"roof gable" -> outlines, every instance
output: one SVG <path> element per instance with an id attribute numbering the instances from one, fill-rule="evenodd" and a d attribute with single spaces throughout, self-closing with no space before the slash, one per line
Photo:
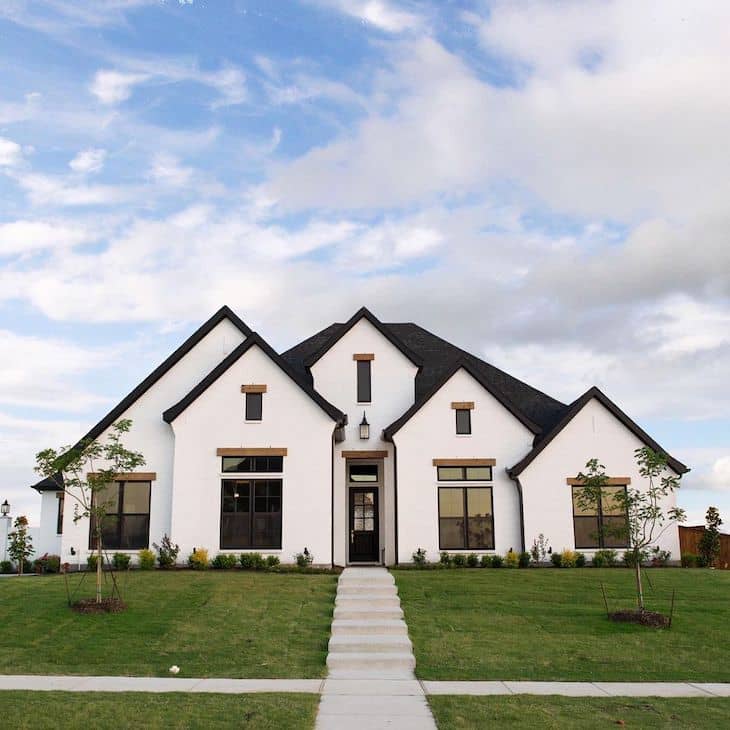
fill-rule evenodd
<path id="1" fill-rule="evenodd" d="M 594 386 L 573 402 L 560 420 L 550 432 L 546 434 L 534 448 L 520 461 L 508 470 L 509 476 L 514 479 L 518 477 L 562 431 L 585 406 L 589 402 L 594 399 L 602 405 L 618 420 L 641 441 L 655 451 L 665 453 L 667 457 L 667 464 L 678 474 L 687 473 L 690 469 L 678 460 L 672 457 L 635 422 L 600 390 Z"/>
<path id="2" fill-rule="evenodd" d="M 254 345 L 259 347 L 275 365 L 291 379 L 298 387 L 336 422 L 343 423 L 346 419 L 345 415 L 325 399 L 310 386 L 302 382 L 288 364 L 261 336 L 256 333 L 252 333 L 237 347 L 202 380 L 177 403 L 163 413 L 163 418 L 166 422 L 170 423 L 176 418 L 214 383 Z"/>

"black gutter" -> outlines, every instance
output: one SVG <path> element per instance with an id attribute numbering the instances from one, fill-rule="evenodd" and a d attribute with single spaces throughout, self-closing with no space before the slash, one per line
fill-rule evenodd
<path id="1" fill-rule="evenodd" d="M 335 566 L 334 557 L 334 545 L 335 541 L 334 530 L 334 504 L 335 500 L 334 485 L 334 476 L 335 472 L 334 465 L 335 441 L 335 434 L 339 425 L 336 425 L 332 435 L 331 446 L 331 567 L 333 570 Z"/>
<path id="2" fill-rule="evenodd" d="M 506 469 L 508 476 L 515 482 L 518 494 L 519 504 L 520 530 L 521 548 L 521 552 L 525 552 L 525 537 L 524 516 L 523 493 L 522 486 L 519 477 L 513 476 L 510 473 L 509 469 Z"/>
<path id="3" fill-rule="evenodd" d="M 397 448 L 395 442 L 393 442 L 394 485 L 394 531 L 395 553 L 395 566 L 397 567 L 399 562 L 398 529 L 398 492 L 397 488 L 398 482 L 397 457 Z"/>

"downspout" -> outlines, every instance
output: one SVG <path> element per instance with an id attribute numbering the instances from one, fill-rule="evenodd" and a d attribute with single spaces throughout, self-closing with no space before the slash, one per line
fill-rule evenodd
<path id="1" fill-rule="evenodd" d="M 523 493 L 522 486 L 519 477 L 513 477 L 509 470 L 506 470 L 509 477 L 515 482 L 518 494 L 519 508 L 520 528 L 521 552 L 525 552 L 525 537 L 524 516 Z"/>
<path id="2" fill-rule="evenodd" d="M 334 529 L 334 506 L 335 498 L 334 473 L 335 435 L 337 431 L 338 425 L 333 432 L 331 442 L 331 567 L 333 570 L 335 566 L 334 559 L 334 546 L 335 542 Z"/>
<path id="3" fill-rule="evenodd" d="M 394 483 L 394 531 L 395 553 L 395 566 L 398 566 L 399 551 L 398 546 L 398 492 L 397 488 L 398 484 L 397 453 L 397 448 L 395 442 L 392 440 L 393 448 Z"/>

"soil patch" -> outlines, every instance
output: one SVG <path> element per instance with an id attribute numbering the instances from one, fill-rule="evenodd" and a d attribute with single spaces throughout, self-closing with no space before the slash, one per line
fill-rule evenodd
<path id="1" fill-rule="evenodd" d="M 613 612 L 609 614 L 610 620 L 617 622 L 622 622 L 637 623 L 646 626 L 658 628 L 668 628 L 670 625 L 670 618 L 656 611 L 636 610 L 626 610 Z"/>
<path id="2" fill-rule="evenodd" d="M 84 614 L 114 613 L 118 613 L 126 609 L 126 604 L 118 598 L 103 598 L 101 603 L 97 603 L 92 597 L 87 599 L 83 599 L 71 605 L 71 608 L 75 611 Z"/>

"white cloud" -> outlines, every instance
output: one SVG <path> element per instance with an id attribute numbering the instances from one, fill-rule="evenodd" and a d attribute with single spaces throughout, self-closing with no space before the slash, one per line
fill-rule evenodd
<path id="1" fill-rule="evenodd" d="M 310 0 L 319 5 L 334 9 L 344 14 L 374 26 L 384 32 L 397 34 L 421 29 L 423 25 L 423 18 L 416 13 L 407 11 L 397 4 L 388 0 Z"/>
<path id="2" fill-rule="evenodd" d="M 0 167 L 16 167 L 23 159 L 22 149 L 20 145 L 13 141 L 4 137 L 0 137 Z"/>
<path id="3" fill-rule="evenodd" d="M 160 153 L 154 157 L 153 163 L 150 169 L 150 176 L 157 182 L 175 187 L 181 187 L 188 184 L 194 171 L 189 167 L 182 166 L 177 158 L 168 154 Z"/>
<path id="4" fill-rule="evenodd" d="M 46 249 L 70 247 L 94 240 L 95 234 L 87 227 L 74 222 L 59 222 L 19 220 L 0 225 L 0 256 L 6 256 L 31 253 Z"/>
<path id="5" fill-rule="evenodd" d="M 17 176 L 16 181 L 26 192 L 32 205 L 39 206 L 69 207 L 109 205 L 131 200 L 139 192 L 129 187 L 113 185 L 90 185 L 83 183 L 77 183 L 67 178 L 34 173 Z"/>
<path id="6" fill-rule="evenodd" d="M 106 149 L 89 148 L 79 152 L 69 163 L 69 167 L 75 172 L 83 174 L 88 174 L 98 172 L 102 169 L 107 155 Z"/>
<path id="7" fill-rule="evenodd" d="M 108 105 L 114 105 L 126 100 L 131 96 L 133 87 L 147 80 L 149 76 L 145 74 L 133 73 L 128 73 L 112 70 L 98 70 L 95 75 L 90 87 L 91 93 L 97 97 L 101 103 Z"/>

